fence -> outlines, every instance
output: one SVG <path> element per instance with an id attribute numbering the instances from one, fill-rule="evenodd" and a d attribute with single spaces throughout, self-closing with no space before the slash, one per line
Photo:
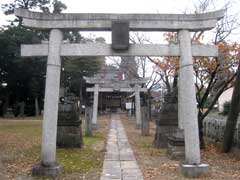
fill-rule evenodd
<path id="1" fill-rule="evenodd" d="M 223 118 L 219 116 L 220 117 L 209 116 L 205 118 L 203 124 L 204 132 L 204 136 L 209 138 L 215 141 L 216 142 L 223 141 L 224 132 L 226 123 L 226 118 L 228 117 Z M 240 116 L 238 119 L 238 122 L 235 129 L 234 138 L 234 146 L 240 148 Z"/>

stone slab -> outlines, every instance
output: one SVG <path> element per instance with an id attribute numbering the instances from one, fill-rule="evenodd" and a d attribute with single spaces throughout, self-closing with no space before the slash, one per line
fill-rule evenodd
<path id="1" fill-rule="evenodd" d="M 56 178 L 60 176 L 62 171 L 62 166 L 56 163 L 50 166 L 43 166 L 42 164 L 38 164 L 33 167 L 32 172 L 32 176 L 41 177 L 45 177 Z"/>
<path id="2" fill-rule="evenodd" d="M 157 44 L 131 44 L 128 51 L 113 51 L 110 44 L 62 44 L 60 54 L 62 56 L 74 57 L 89 56 L 180 56 L 180 50 L 179 45 L 171 44 L 167 45 Z M 40 56 L 48 56 L 48 44 L 34 44 L 28 45 L 24 44 L 26 45 L 21 45 L 21 56 L 25 57 Z M 214 57 L 218 56 L 218 48 L 213 45 L 192 45 L 192 52 L 193 56 L 197 56 L 201 57 L 208 56 Z M 109 91 L 112 89 L 104 89 Z M 122 89 L 125 91 L 127 90 Z"/>
<path id="3" fill-rule="evenodd" d="M 121 170 L 120 161 L 111 161 L 105 160 L 103 166 L 103 170 L 102 177 L 104 177 L 112 179 L 121 179 Z"/>
<path id="4" fill-rule="evenodd" d="M 196 178 L 208 172 L 209 166 L 208 164 L 190 165 L 186 164 L 182 164 L 180 165 L 182 174 L 186 177 L 192 178 Z"/>
<path id="5" fill-rule="evenodd" d="M 143 180 L 143 176 L 139 168 L 135 169 L 123 169 L 122 176 L 123 178 L 121 179 L 126 180 Z"/>
<path id="6" fill-rule="evenodd" d="M 124 169 L 138 169 L 139 167 L 136 161 L 121 161 L 121 168 Z"/>
<path id="7" fill-rule="evenodd" d="M 25 18 L 35 19 L 42 20 L 95 20 L 99 20 L 103 19 L 114 20 L 118 20 L 122 19 L 125 20 L 129 19 L 138 20 L 136 19 L 143 20 L 155 20 L 153 21 L 160 20 L 167 20 L 171 21 L 176 20 L 184 20 L 188 21 L 197 20 L 195 21 L 202 20 L 216 19 L 218 20 L 222 18 L 224 16 L 225 10 L 222 10 L 211 12 L 199 14 L 122 14 L 100 13 L 60 13 L 62 14 L 44 13 L 36 12 L 25 10 L 27 9 L 17 8 L 19 9 L 15 9 L 15 15 Z"/>
<path id="8" fill-rule="evenodd" d="M 91 31 L 92 30 L 110 31 L 112 28 L 112 21 L 129 21 L 129 30 L 134 31 L 177 31 L 183 29 L 187 29 L 193 31 L 209 30 L 215 27 L 218 20 L 224 17 L 224 10 L 200 14 L 101 14 L 89 14 L 85 13 L 71 14 L 57 14 L 45 13 L 33 12 L 23 9 L 15 9 L 15 15 L 19 17 L 23 17 L 23 25 L 28 27 L 42 29 L 51 29 L 55 28 L 62 29 L 75 29 Z"/>
<path id="9" fill-rule="evenodd" d="M 108 140 L 106 148 L 105 158 L 104 160 L 102 176 L 101 175 L 101 180 L 143 180 L 143 177 L 136 160 L 133 152 L 129 143 L 123 126 L 120 120 L 119 115 L 112 115 L 112 120 L 108 136 Z"/>

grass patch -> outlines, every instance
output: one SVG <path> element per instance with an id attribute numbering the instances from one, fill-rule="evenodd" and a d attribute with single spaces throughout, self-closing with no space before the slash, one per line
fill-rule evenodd
<path id="1" fill-rule="evenodd" d="M 42 134 L 42 121 L 18 120 L 0 120 L 0 156 L 5 164 L 9 167 L 13 176 L 18 176 L 20 172 L 20 174 L 25 174 L 29 175 L 33 164 L 40 162 L 41 138 Z M 105 136 L 103 132 L 94 132 L 93 137 L 83 137 L 84 142 L 84 146 L 82 149 L 74 148 L 70 149 L 57 148 L 57 158 L 59 162 L 63 165 L 63 174 L 66 178 L 70 174 L 75 173 L 84 174 L 90 171 L 100 171 L 102 167 L 104 155 L 103 149 L 103 145 L 105 140 Z"/>
<path id="2" fill-rule="evenodd" d="M 94 132 L 93 136 L 91 137 L 83 137 L 84 142 L 85 146 L 89 146 L 94 144 L 95 143 L 99 141 L 104 140 L 104 136 L 103 133 L 98 132 Z"/>
<path id="3" fill-rule="evenodd" d="M 94 146 L 98 143 L 102 141 L 104 141 L 104 136 L 101 132 L 97 132 L 91 137 L 84 137 L 84 147 L 81 149 L 73 148 L 75 149 L 57 149 L 57 154 L 58 160 L 64 167 L 63 173 L 75 173 L 77 172 L 80 173 L 85 173 L 90 170 L 93 169 L 101 169 L 104 155 L 103 157 L 103 151 L 102 153 L 100 149 L 94 149 Z"/>
<path id="4" fill-rule="evenodd" d="M 0 120 L 0 127 L 1 131 L 0 134 L 5 133 L 17 134 L 21 133 L 22 134 L 34 136 L 39 136 L 41 133 L 41 121 L 31 121 L 13 120 Z"/>

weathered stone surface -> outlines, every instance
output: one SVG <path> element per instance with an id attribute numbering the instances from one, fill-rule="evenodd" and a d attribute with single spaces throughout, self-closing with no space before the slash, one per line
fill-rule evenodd
<path id="1" fill-rule="evenodd" d="M 93 111 L 92 113 L 93 109 L 90 107 L 86 107 L 85 112 L 85 136 L 88 137 L 92 136 L 92 117 Z"/>
<path id="2" fill-rule="evenodd" d="M 144 136 L 148 136 L 150 133 L 149 124 L 149 120 L 148 111 L 147 107 L 142 107 L 141 110 L 142 116 L 141 114 L 142 119 L 141 130 L 141 135 Z"/>
<path id="3" fill-rule="evenodd" d="M 60 51 L 61 56 L 72 56 L 76 57 L 87 56 L 180 56 L 180 50 L 179 45 L 171 44 L 167 45 L 155 44 L 131 44 L 128 51 L 113 51 L 110 44 L 62 44 L 61 47 L 61 53 Z M 32 45 L 21 45 L 21 56 L 27 57 L 32 56 L 48 56 L 48 44 L 34 44 Z M 218 48 L 213 45 L 192 45 L 192 50 L 193 56 L 200 56 L 204 57 L 207 56 L 211 56 L 215 57 L 218 56 Z"/>
<path id="4" fill-rule="evenodd" d="M 34 12 L 19 8 L 20 9 L 15 9 L 15 14 L 18 16 L 25 18 L 35 19 L 42 20 L 77 20 L 75 19 L 84 20 L 92 20 L 105 19 L 113 21 L 114 20 L 121 20 L 121 19 L 125 20 L 129 19 L 138 20 L 136 19 L 143 20 L 155 20 L 153 21 L 160 20 L 167 20 L 171 21 L 175 20 L 184 21 L 184 20 L 188 21 L 197 20 L 195 21 L 206 19 L 204 20 L 215 19 L 220 20 L 224 15 L 225 11 L 223 10 L 206 13 L 200 14 L 116 14 L 96 13 L 92 14 L 88 13 L 68 13 L 54 14 Z"/>
<path id="5" fill-rule="evenodd" d="M 168 146 L 168 138 L 172 136 L 172 135 L 176 130 L 178 126 L 178 108 L 177 104 L 178 100 L 177 93 L 177 87 L 173 87 L 173 91 L 170 93 L 166 94 L 164 98 L 164 102 L 160 111 L 159 117 L 156 121 L 157 130 L 156 130 L 154 142 L 155 147 L 159 147 L 164 148 Z"/>
<path id="6" fill-rule="evenodd" d="M 59 30 L 53 29 L 50 33 L 49 50 L 49 54 L 47 64 L 47 68 L 45 96 L 44 107 L 43 124 L 42 139 L 41 156 L 41 160 L 43 165 L 47 166 L 56 162 L 56 146 L 57 124 L 58 109 L 59 95 L 60 76 L 61 68 L 60 47 L 63 37 L 63 33 Z"/>
<path id="7" fill-rule="evenodd" d="M 117 91 L 122 92 L 133 92 L 136 90 L 133 88 L 119 88 L 119 90 Z M 114 88 L 99 88 L 99 92 L 114 92 Z M 94 88 L 87 88 L 87 92 L 94 92 Z M 141 93 L 142 92 L 146 92 L 147 90 L 147 88 L 140 88 Z"/>
<path id="8" fill-rule="evenodd" d="M 85 79 L 87 83 L 92 84 L 113 84 L 113 86 L 115 86 L 117 82 L 118 85 L 131 84 L 145 84 L 148 80 L 145 78 L 134 79 L 128 80 L 121 80 L 120 82 L 118 78 L 118 80 L 112 79 L 108 80 L 110 79 L 102 79 L 98 77 L 87 77 L 83 78 Z"/>
<path id="9" fill-rule="evenodd" d="M 199 134 L 198 130 L 197 107 L 194 79 L 193 62 L 192 58 L 191 45 L 190 32 L 186 30 L 181 30 L 178 34 L 180 45 L 181 52 L 180 61 L 180 65 L 181 73 L 179 81 L 181 81 L 181 85 L 179 91 L 181 91 L 181 113 L 180 118 L 183 118 L 182 122 L 184 122 L 184 128 L 185 148 L 185 158 L 186 163 L 191 164 L 200 164 L 200 155 Z"/>
<path id="10" fill-rule="evenodd" d="M 141 172 L 139 168 L 135 168 L 137 169 L 123 169 L 122 175 L 123 179 L 124 180 L 143 180 L 143 177 Z"/>
<path id="11" fill-rule="evenodd" d="M 11 108 L 7 108 L 5 115 L 4 113 L 4 118 L 14 118 L 15 117 L 13 111 L 13 109 Z"/>
<path id="12" fill-rule="evenodd" d="M 140 95 L 140 86 L 137 84 L 135 84 L 135 109 L 136 113 L 135 111 L 136 121 L 136 127 L 139 128 L 141 127 L 141 121 L 142 119 L 141 114 L 141 110 Z"/>
<path id="13" fill-rule="evenodd" d="M 32 170 L 32 176 L 43 177 L 45 177 L 56 178 L 60 176 L 62 171 L 62 166 L 56 163 L 55 163 L 50 166 L 45 166 L 41 164 L 35 165 Z"/>
<path id="14" fill-rule="evenodd" d="M 94 97 L 93 108 L 92 123 L 92 129 L 95 130 L 97 129 L 97 120 L 98 108 L 99 88 L 99 84 L 95 84 L 94 89 Z"/>
<path id="15" fill-rule="evenodd" d="M 121 161 L 121 168 L 124 169 L 139 169 L 139 167 L 136 161 Z"/>
<path id="16" fill-rule="evenodd" d="M 209 166 L 206 164 L 192 165 L 186 164 L 182 164 L 180 165 L 182 174 L 186 177 L 191 178 L 196 178 L 208 172 Z"/>
<path id="17" fill-rule="evenodd" d="M 72 147 L 81 148 L 83 144 L 81 125 L 82 121 L 80 120 L 78 104 L 77 103 L 75 96 L 71 94 L 69 94 L 64 97 L 64 100 L 59 103 L 58 118 L 57 140 L 57 146 L 60 147 L 69 147 L 74 148 Z"/>
<path id="18" fill-rule="evenodd" d="M 122 177 L 121 170 L 120 161 L 104 161 L 103 167 L 103 171 L 102 176 L 103 178 L 116 179 L 121 179 Z"/>
<path id="19" fill-rule="evenodd" d="M 193 31 L 208 30 L 214 28 L 218 20 L 224 16 L 224 10 L 201 14 L 137 14 L 55 14 L 31 12 L 23 9 L 16 9 L 15 12 L 16 16 L 23 17 L 23 24 L 28 27 L 48 29 L 55 28 L 71 29 L 76 28 L 80 30 L 111 30 L 112 21 L 117 20 L 129 20 L 129 29 L 132 31 L 177 31 L 183 29 L 187 29 Z"/>
<path id="20" fill-rule="evenodd" d="M 185 156 L 185 150 L 184 137 L 184 133 L 182 129 L 178 129 L 174 131 L 174 132 L 170 137 L 169 135 L 168 139 L 167 154 L 170 159 L 175 160 L 184 160 Z"/>
<path id="21" fill-rule="evenodd" d="M 177 128 L 176 124 L 175 126 L 160 125 L 158 126 L 157 127 L 157 131 L 156 131 L 154 143 L 155 147 L 162 148 L 166 148 L 168 144 L 168 139 Z"/>
<path id="22" fill-rule="evenodd" d="M 129 46 L 129 22 L 127 21 L 112 21 L 112 49 L 115 50 L 119 51 L 120 50 L 128 50 Z"/>
<path id="23" fill-rule="evenodd" d="M 110 127 L 108 138 L 108 139 L 105 156 L 103 167 L 103 172 L 101 178 L 101 180 L 118 180 L 116 179 L 123 180 L 143 180 L 143 177 L 141 172 L 135 159 L 134 154 L 130 146 L 122 124 L 120 120 L 118 115 L 112 115 L 112 121 Z"/>
<path id="24" fill-rule="evenodd" d="M 62 147 L 81 148 L 83 144 L 83 141 L 81 131 L 81 127 L 71 126 L 59 126 L 57 132 L 57 145 L 58 147 Z"/>
<path id="25" fill-rule="evenodd" d="M 79 110 L 77 102 L 75 98 L 76 97 L 71 97 L 68 96 L 64 97 L 64 102 L 60 102 L 58 108 L 58 126 L 74 126 L 79 127 L 81 124 L 81 120 L 79 118 Z"/>
<path id="26" fill-rule="evenodd" d="M 6 171 L 1 159 L 0 160 L 0 179 L 5 180 L 3 179 L 7 179 L 6 176 Z"/>

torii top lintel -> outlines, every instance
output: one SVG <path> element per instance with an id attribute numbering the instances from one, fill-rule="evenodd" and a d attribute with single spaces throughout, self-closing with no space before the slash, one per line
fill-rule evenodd
<path id="1" fill-rule="evenodd" d="M 224 17 L 225 10 L 221 10 L 207 13 L 199 14 L 113 14 L 97 13 L 93 14 L 85 13 L 78 13 L 70 14 L 64 13 L 60 14 L 46 13 L 32 12 L 25 9 L 15 9 L 15 15 L 23 18 L 23 24 L 28 27 L 40 29 L 52 29 L 56 28 L 61 29 L 78 29 L 84 31 L 111 31 L 112 21 L 129 21 L 129 29 L 132 31 L 177 31 L 183 29 L 189 30 L 190 31 L 209 30 L 215 27 L 218 20 Z"/>

